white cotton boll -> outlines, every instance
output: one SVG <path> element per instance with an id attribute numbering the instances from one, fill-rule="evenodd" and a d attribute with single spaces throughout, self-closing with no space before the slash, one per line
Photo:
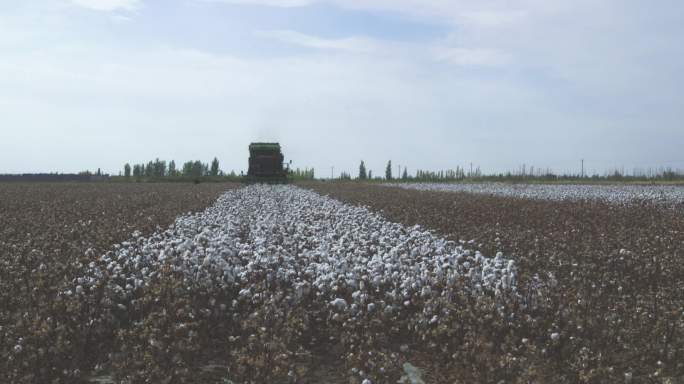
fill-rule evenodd
<path id="1" fill-rule="evenodd" d="M 370 312 L 374 312 L 375 308 L 376 310 L 376 305 L 373 303 L 369 303 L 367 306 L 367 311 Z"/>
<path id="2" fill-rule="evenodd" d="M 337 298 L 330 302 L 330 306 L 331 305 L 337 309 L 338 311 L 342 311 L 346 310 L 348 304 L 347 304 L 346 300 L 345 300 L 341 298 Z"/>
<path id="3" fill-rule="evenodd" d="M 555 332 L 551 334 L 550 337 L 552 341 L 558 341 L 560 338 L 560 334 Z"/>
<path id="4" fill-rule="evenodd" d="M 510 276 L 508 275 L 503 275 L 501 278 L 500 283 L 501 281 L 501 286 L 504 290 L 508 290 L 510 287 Z"/>
<path id="5" fill-rule="evenodd" d="M 76 286 L 75 290 L 76 294 L 80 295 L 83 294 L 84 290 L 82 286 L 81 285 L 77 285 L 79 286 Z"/>

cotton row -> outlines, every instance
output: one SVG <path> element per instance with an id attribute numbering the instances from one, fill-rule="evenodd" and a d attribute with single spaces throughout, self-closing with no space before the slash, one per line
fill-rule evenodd
<path id="1" fill-rule="evenodd" d="M 673 206 L 678 205 L 684 205 L 684 187 L 680 186 L 620 185 L 576 185 L 554 184 L 516 184 L 494 183 L 389 183 L 384 185 L 390 187 L 431 191 L 452 192 L 461 192 L 520 198 L 559 201 L 597 200 L 610 203 L 623 204 L 638 202 L 654 202 L 660 204 Z"/>

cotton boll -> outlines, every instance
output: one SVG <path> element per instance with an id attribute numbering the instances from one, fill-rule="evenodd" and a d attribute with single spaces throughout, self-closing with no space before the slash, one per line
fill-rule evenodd
<path id="1" fill-rule="evenodd" d="M 341 298 L 337 298 L 330 302 L 331 307 L 332 306 L 339 311 L 345 311 L 347 308 L 347 301 Z"/>

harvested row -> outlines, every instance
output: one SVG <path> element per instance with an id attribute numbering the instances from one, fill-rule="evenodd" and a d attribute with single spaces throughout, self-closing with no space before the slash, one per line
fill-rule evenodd
<path id="1" fill-rule="evenodd" d="M 438 331 L 453 332 L 451 308 L 458 301 L 482 298 L 492 306 L 489 311 L 502 314 L 507 300 L 523 297 L 515 292 L 516 266 L 500 254 L 491 259 L 416 227 L 410 228 L 389 222 L 365 209 L 351 206 L 300 188 L 285 186 L 252 186 L 225 193 L 216 204 L 199 214 L 181 217 L 168 230 L 121 244 L 89 266 L 86 274 L 75 280 L 73 289 L 61 293 L 61 299 L 87 302 L 98 309 L 89 318 L 103 333 L 110 326 L 120 330 L 114 369 L 117 376 L 137 380 L 188 379 L 203 361 L 222 361 L 228 377 L 237 382 L 262 382 L 266 380 L 306 381 L 309 371 L 301 359 L 323 342 L 339 348 L 337 359 L 345 360 L 352 380 L 361 383 L 397 381 L 399 357 L 413 342 L 445 348 L 454 341 L 444 340 Z M 134 347 L 146 339 L 142 351 Z M 152 362 L 143 357 L 155 356 Z"/>
<path id="2" fill-rule="evenodd" d="M 622 204 L 646 202 L 653 202 L 664 205 L 684 207 L 684 186 L 644 185 L 577 185 L 555 184 L 519 184 L 497 183 L 389 183 L 384 186 L 428 191 L 447 192 L 464 192 L 497 196 L 556 201 L 569 201 L 592 200 L 618 204 Z"/>

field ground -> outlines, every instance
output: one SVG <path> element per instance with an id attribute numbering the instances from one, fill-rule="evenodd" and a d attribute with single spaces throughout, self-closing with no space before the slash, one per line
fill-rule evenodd
<path id="1" fill-rule="evenodd" d="M 453 192 L 422 191 L 353 183 L 307 183 L 299 185 L 351 205 L 342 205 L 290 186 L 235 190 L 236 184 L 113 184 L 0 184 L 0 382 L 75 382 L 87 378 L 94 365 L 109 362 L 104 372 L 114 372 L 127 382 L 219 382 L 227 376 L 238 382 L 289 382 L 340 382 L 396 382 L 404 360 L 425 369 L 427 383 L 552 382 L 566 383 L 679 382 L 684 379 L 684 216 L 681 209 L 642 202 L 638 204 L 613 204 L 603 201 L 546 201 Z M 165 231 L 178 215 L 207 208 L 225 191 L 232 190 L 207 211 L 182 218 Z M 207 362 L 216 363 L 214 374 L 199 374 Z M 499 267 L 506 259 L 515 263 L 514 267 Z M 434 231 L 433 235 L 420 232 L 415 225 Z M 372 215 L 376 211 L 399 227 Z M 271 276 L 273 270 L 283 270 L 283 275 Z"/>

